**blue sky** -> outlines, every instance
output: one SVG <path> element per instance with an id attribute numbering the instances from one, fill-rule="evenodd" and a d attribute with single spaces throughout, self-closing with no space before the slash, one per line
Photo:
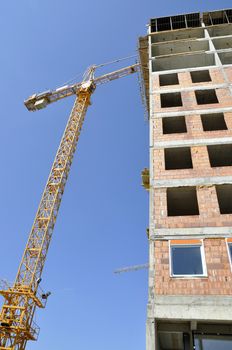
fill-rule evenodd
<path id="1" fill-rule="evenodd" d="M 64 195 L 41 285 L 52 292 L 46 310 L 39 310 L 36 320 L 41 327 L 40 341 L 28 343 L 27 349 L 53 349 L 60 350 L 72 347 L 79 349 L 141 350 L 145 348 L 145 329 L 147 290 L 147 270 L 119 275 L 112 274 L 115 268 L 148 262 L 148 243 L 146 237 L 146 228 L 148 224 L 148 196 L 141 186 L 140 172 L 148 163 L 148 126 L 144 119 L 144 112 L 141 101 L 137 76 L 133 75 L 98 87 L 93 96 Z M 135 54 L 138 36 L 146 34 L 146 28 L 149 18 L 188 12 L 230 7 L 232 1 L 187 0 L 140 1 L 124 0 L 110 1 L 103 0 L 82 2 L 75 0 L 30 0 L 8 1 L 0 3 L 0 31 L 1 41 L 0 70 L 1 127 L 0 131 L 1 165 L 0 179 L 1 187 L 0 205 L 1 213 L 1 232 L 0 277 L 13 281 L 51 165 L 73 102 L 73 98 L 63 100 L 38 113 L 30 113 L 24 108 L 23 100 L 33 93 L 56 87 L 85 70 L 89 65 Z M 109 70 L 117 68 L 113 65 Z"/>

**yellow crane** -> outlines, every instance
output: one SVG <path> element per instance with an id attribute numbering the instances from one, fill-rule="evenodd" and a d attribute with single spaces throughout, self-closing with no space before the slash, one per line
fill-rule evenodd
<path id="1" fill-rule="evenodd" d="M 50 292 L 46 293 L 40 288 L 41 277 L 53 231 L 65 186 L 67 180 L 80 133 L 87 109 L 90 103 L 90 98 L 96 87 L 96 86 L 134 73 L 139 70 L 139 64 L 135 64 L 95 78 L 94 73 L 97 66 L 91 66 L 86 72 L 83 78 L 82 82 L 70 85 L 66 85 L 55 90 L 33 95 L 24 102 L 29 111 L 34 111 L 42 109 L 51 103 L 72 95 L 76 95 L 75 101 L 47 181 L 32 227 L 20 265 L 17 273 L 15 281 L 12 286 L 5 283 L 0 292 L 4 299 L 0 314 L 0 350 L 24 350 L 28 340 L 37 340 L 39 332 L 39 328 L 33 320 L 36 308 L 44 308 L 46 304 Z"/>

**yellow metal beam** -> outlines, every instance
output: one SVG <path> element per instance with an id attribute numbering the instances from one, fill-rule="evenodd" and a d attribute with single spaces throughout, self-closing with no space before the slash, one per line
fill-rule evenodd
<path id="1" fill-rule="evenodd" d="M 38 326 L 33 322 L 33 318 L 36 307 L 43 307 L 43 303 L 38 292 L 38 287 L 52 235 L 64 189 L 66 183 L 82 125 L 85 117 L 86 111 L 90 103 L 90 98 L 96 86 L 91 82 L 87 85 L 85 81 L 84 87 L 80 89 L 76 99 L 62 139 L 59 147 L 45 188 L 42 197 L 29 237 L 13 287 L 10 287 L 0 292 L 5 298 L 4 304 L 0 313 L 0 350 L 24 350 L 28 340 L 36 340 L 39 332 Z"/>

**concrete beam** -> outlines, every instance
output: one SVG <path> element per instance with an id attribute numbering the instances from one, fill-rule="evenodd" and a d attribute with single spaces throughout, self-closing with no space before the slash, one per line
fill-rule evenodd
<path id="1" fill-rule="evenodd" d="M 154 226 L 150 226 L 150 230 L 149 237 L 150 240 L 164 240 L 175 239 L 177 236 L 179 240 L 180 239 L 185 238 L 183 239 L 190 238 L 188 239 L 195 238 L 215 238 L 224 237 L 222 238 L 232 237 L 232 227 L 207 227 L 185 228 L 165 228 L 159 229 L 155 228 L 155 224 Z"/>
<path id="2" fill-rule="evenodd" d="M 201 146 L 210 145 L 231 144 L 232 142 L 232 137 L 216 137 L 218 138 L 195 139 L 197 138 L 192 139 L 168 141 L 158 141 L 154 142 L 153 146 L 150 146 L 154 149 L 171 148 L 172 148 L 184 146 Z"/>
<path id="3" fill-rule="evenodd" d="M 150 311 L 152 314 L 148 315 L 157 319 L 176 320 L 190 320 L 213 321 L 222 321 L 227 322 L 232 320 L 232 310 L 231 306 L 232 300 L 232 296 L 186 296 L 182 295 L 178 296 L 166 296 L 156 295 L 153 307 Z"/>
<path id="4" fill-rule="evenodd" d="M 151 120 L 152 119 L 167 117 L 186 116 L 186 117 L 192 115 L 197 115 L 213 113 L 221 113 L 232 112 L 232 107 L 220 107 L 216 108 L 200 109 L 178 111 L 176 112 L 155 112 L 154 109 L 150 116 Z"/>
<path id="5" fill-rule="evenodd" d="M 150 182 L 151 187 L 156 188 L 165 188 L 176 187 L 197 186 L 210 186 L 214 185 L 231 184 L 232 182 L 232 176 L 219 176 L 217 177 L 206 177 L 177 179 L 165 179 L 163 180 L 151 179 Z"/>
<path id="6" fill-rule="evenodd" d="M 158 88 L 152 90 L 152 95 L 164 93 L 168 93 L 183 92 L 199 90 L 206 90 L 217 89 L 228 88 L 228 86 L 232 85 L 232 83 L 222 83 L 224 84 L 204 85 L 199 85 L 191 87 L 181 88 L 181 87 L 173 89 L 169 88 L 163 89 Z"/>

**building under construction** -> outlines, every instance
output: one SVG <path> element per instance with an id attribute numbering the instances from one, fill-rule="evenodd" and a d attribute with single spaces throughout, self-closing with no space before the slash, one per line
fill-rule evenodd
<path id="1" fill-rule="evenodd" d="M 150 244 L 149 279 L 149 296 L 147 314 L 147 350 L 225 350 L 232 349 L 232 175 L 232 9 L 218 11 L 178 15 L 151 19 L 147 36 L 140 38 L 139 45 L 146 99 L 149 107 L 150 139 L 150 164 L 149 171 L 143 173 L 144 186 L 149 189 L 150 207 L 149 240 Z"/>
<path id="2" fill-rule="evenodd" d="M 25 350 L 28 341 L 37 340 L 40 330 L 34 319 L 36 308 L 44 308 L 51 293 L 42 289 L 41 278 L 58 213 L 81 130 L 92 95 L 99 85 L 142 71 L 145 101 L 148 107 L 150 130 L 150 167 L 142 172 L 144 186 L 149 192 L 150 199 L 149 246 L 149 294 L 147 314 L 147 350 L 232 350 L 232 142 L 232 9 L 211 12 L 195 13 L 151 19 L 148 34 L 139 40 L 140 62 L 95 78 L 95 69 L 104 65 L 92 66 L 85 73 L 82 81 L 30 96 L 24 103 L 29 111 L 36 111 L 69 96 L 77 96 L 56 155 L 37 211 L 14 283 L 0 283 L 0 293 L 4 298 L 0 313 L 0 350 Z"/>

